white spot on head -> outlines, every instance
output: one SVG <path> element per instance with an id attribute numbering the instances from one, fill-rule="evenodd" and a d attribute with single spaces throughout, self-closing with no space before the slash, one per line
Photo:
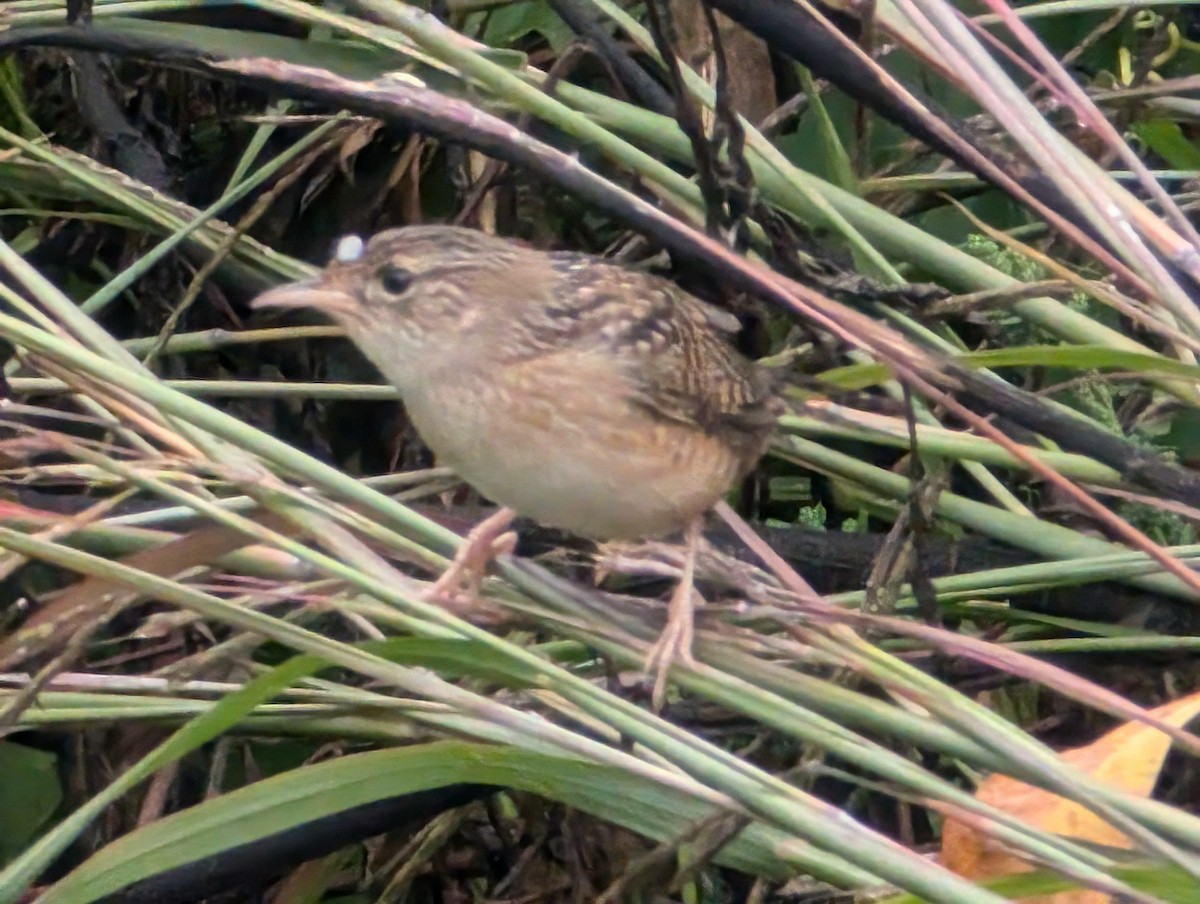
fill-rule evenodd
<path id="1" fill-rule="evenodd" d="M 357 235 L 348 235 L 341 238 L 338 242 L 335 249 L 335 260 L 342 263 L 350 263 L 361 259 L 365 246 L 362 238 Z"/>

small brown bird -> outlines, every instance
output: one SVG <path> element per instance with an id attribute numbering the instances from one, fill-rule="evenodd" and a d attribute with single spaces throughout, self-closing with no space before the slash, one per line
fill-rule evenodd
<path id="1" fill-rule="evenodd" d="M 687 546 L 683 576 L 671 599 L 667 627 L 646 662 L 657 675 L 656 696 L 660 696 L 671 660 L 691 656 L 694 566 L 704 515 L 762 456 L 780 407 L 767 371 L 741 356 L 728 341 L 739 325 L 733 316 L 686 293 L 668 281 L 583 254 L 541 251 L 474 230 L 443 226 L 414 226 L 380 232 L 365 245 L 354 236 L 341 240 L 335 260 L 315 278 L 270 290 L 255 301 L 255 307 L 311 307 L 329 315 L 399 391 L 414 427 L 439 459 L 504 509 L 473 530 L 453 566 L 433 588 L 437 595 L 459 584 L 465 570 L 480 575 L 515 514 L 586 537 L 603 540 L 645 539 L 685 529 Z"/>

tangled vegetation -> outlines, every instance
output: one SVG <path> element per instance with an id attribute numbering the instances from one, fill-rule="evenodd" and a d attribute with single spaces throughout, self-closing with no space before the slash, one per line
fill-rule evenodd
<path id="1" fill-rule="evenodd" d="M 1200 819 L 1194 811 L 1200 593 L 1194 528 L 1200 515 L 1200 237 L 1195 229 L 1200 18 L 1189 4 L 1091 0 L 807 4 L 801 0 L 351 0 L 321 5 L 310 0 L 9 0 L 0 7 L 0 326 L 5 363 L 0 426 L 0 901 L 680 901 L 1193 902 L 1200 893 Z M 788 406 L 768 455 L 710 527 L 697 578 L 705 599 L 693 664 L 677 663 L 666 705 L 656 712 L 641 668 L 680 562 L 670 546 L 607 549 L 527 523 L 473 606 L 438 607 L 421 596 L 489 505 L 430 457 L 378 375 L 328 322 L 251 311 L 255 294 L 321 267 L 338 237 L 414 222 L 454 222 L 654 270 L 738 316 L 740 348 L 780 373 Z"/>

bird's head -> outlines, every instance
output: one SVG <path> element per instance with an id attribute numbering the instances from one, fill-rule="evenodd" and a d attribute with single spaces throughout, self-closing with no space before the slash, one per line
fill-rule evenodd
<path id="1" fill-rule="evenodd" d="M 485 334 L 512 315 L 512 306 L 531 296 L 542 256 L 508 240 L 470 229 L 446 226 L 410 226 L 380 232 L 365 243 L 354 235 L 339 241 L 332 263 L 313 277 L 268 290 L 253 301 L 253 308 L 310 308 L 324 313 L 347 331 L 347 335 L 394 382 L 400 382 L 398 370 L 420 368 L 426 352 L 443 355 L 478 334 Z"/>

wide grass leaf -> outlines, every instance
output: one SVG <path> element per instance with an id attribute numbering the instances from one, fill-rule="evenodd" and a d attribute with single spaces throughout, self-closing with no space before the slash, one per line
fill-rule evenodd
<path id="1" fill-rule="evenodd" d="M 464 783 L 498 785 L 532 793 L 564 803 L 657 840 L 666 841 L 716 812 L 713 806 L 664 785 L 602 765 L 499 746 L 459 742 L 436 742 L 423 745 L 355 754 L 279 774 L 149 824 L 108 845 L 44 894 L 40 904 L 86 904 L 156 874 L 354 807 L 418 791 Z M 787 875 L 791 855 L 808 846 L 777 831 L 751 825 L 717 855 L 717 862 L 754 874 L 777 878 Z"/>

